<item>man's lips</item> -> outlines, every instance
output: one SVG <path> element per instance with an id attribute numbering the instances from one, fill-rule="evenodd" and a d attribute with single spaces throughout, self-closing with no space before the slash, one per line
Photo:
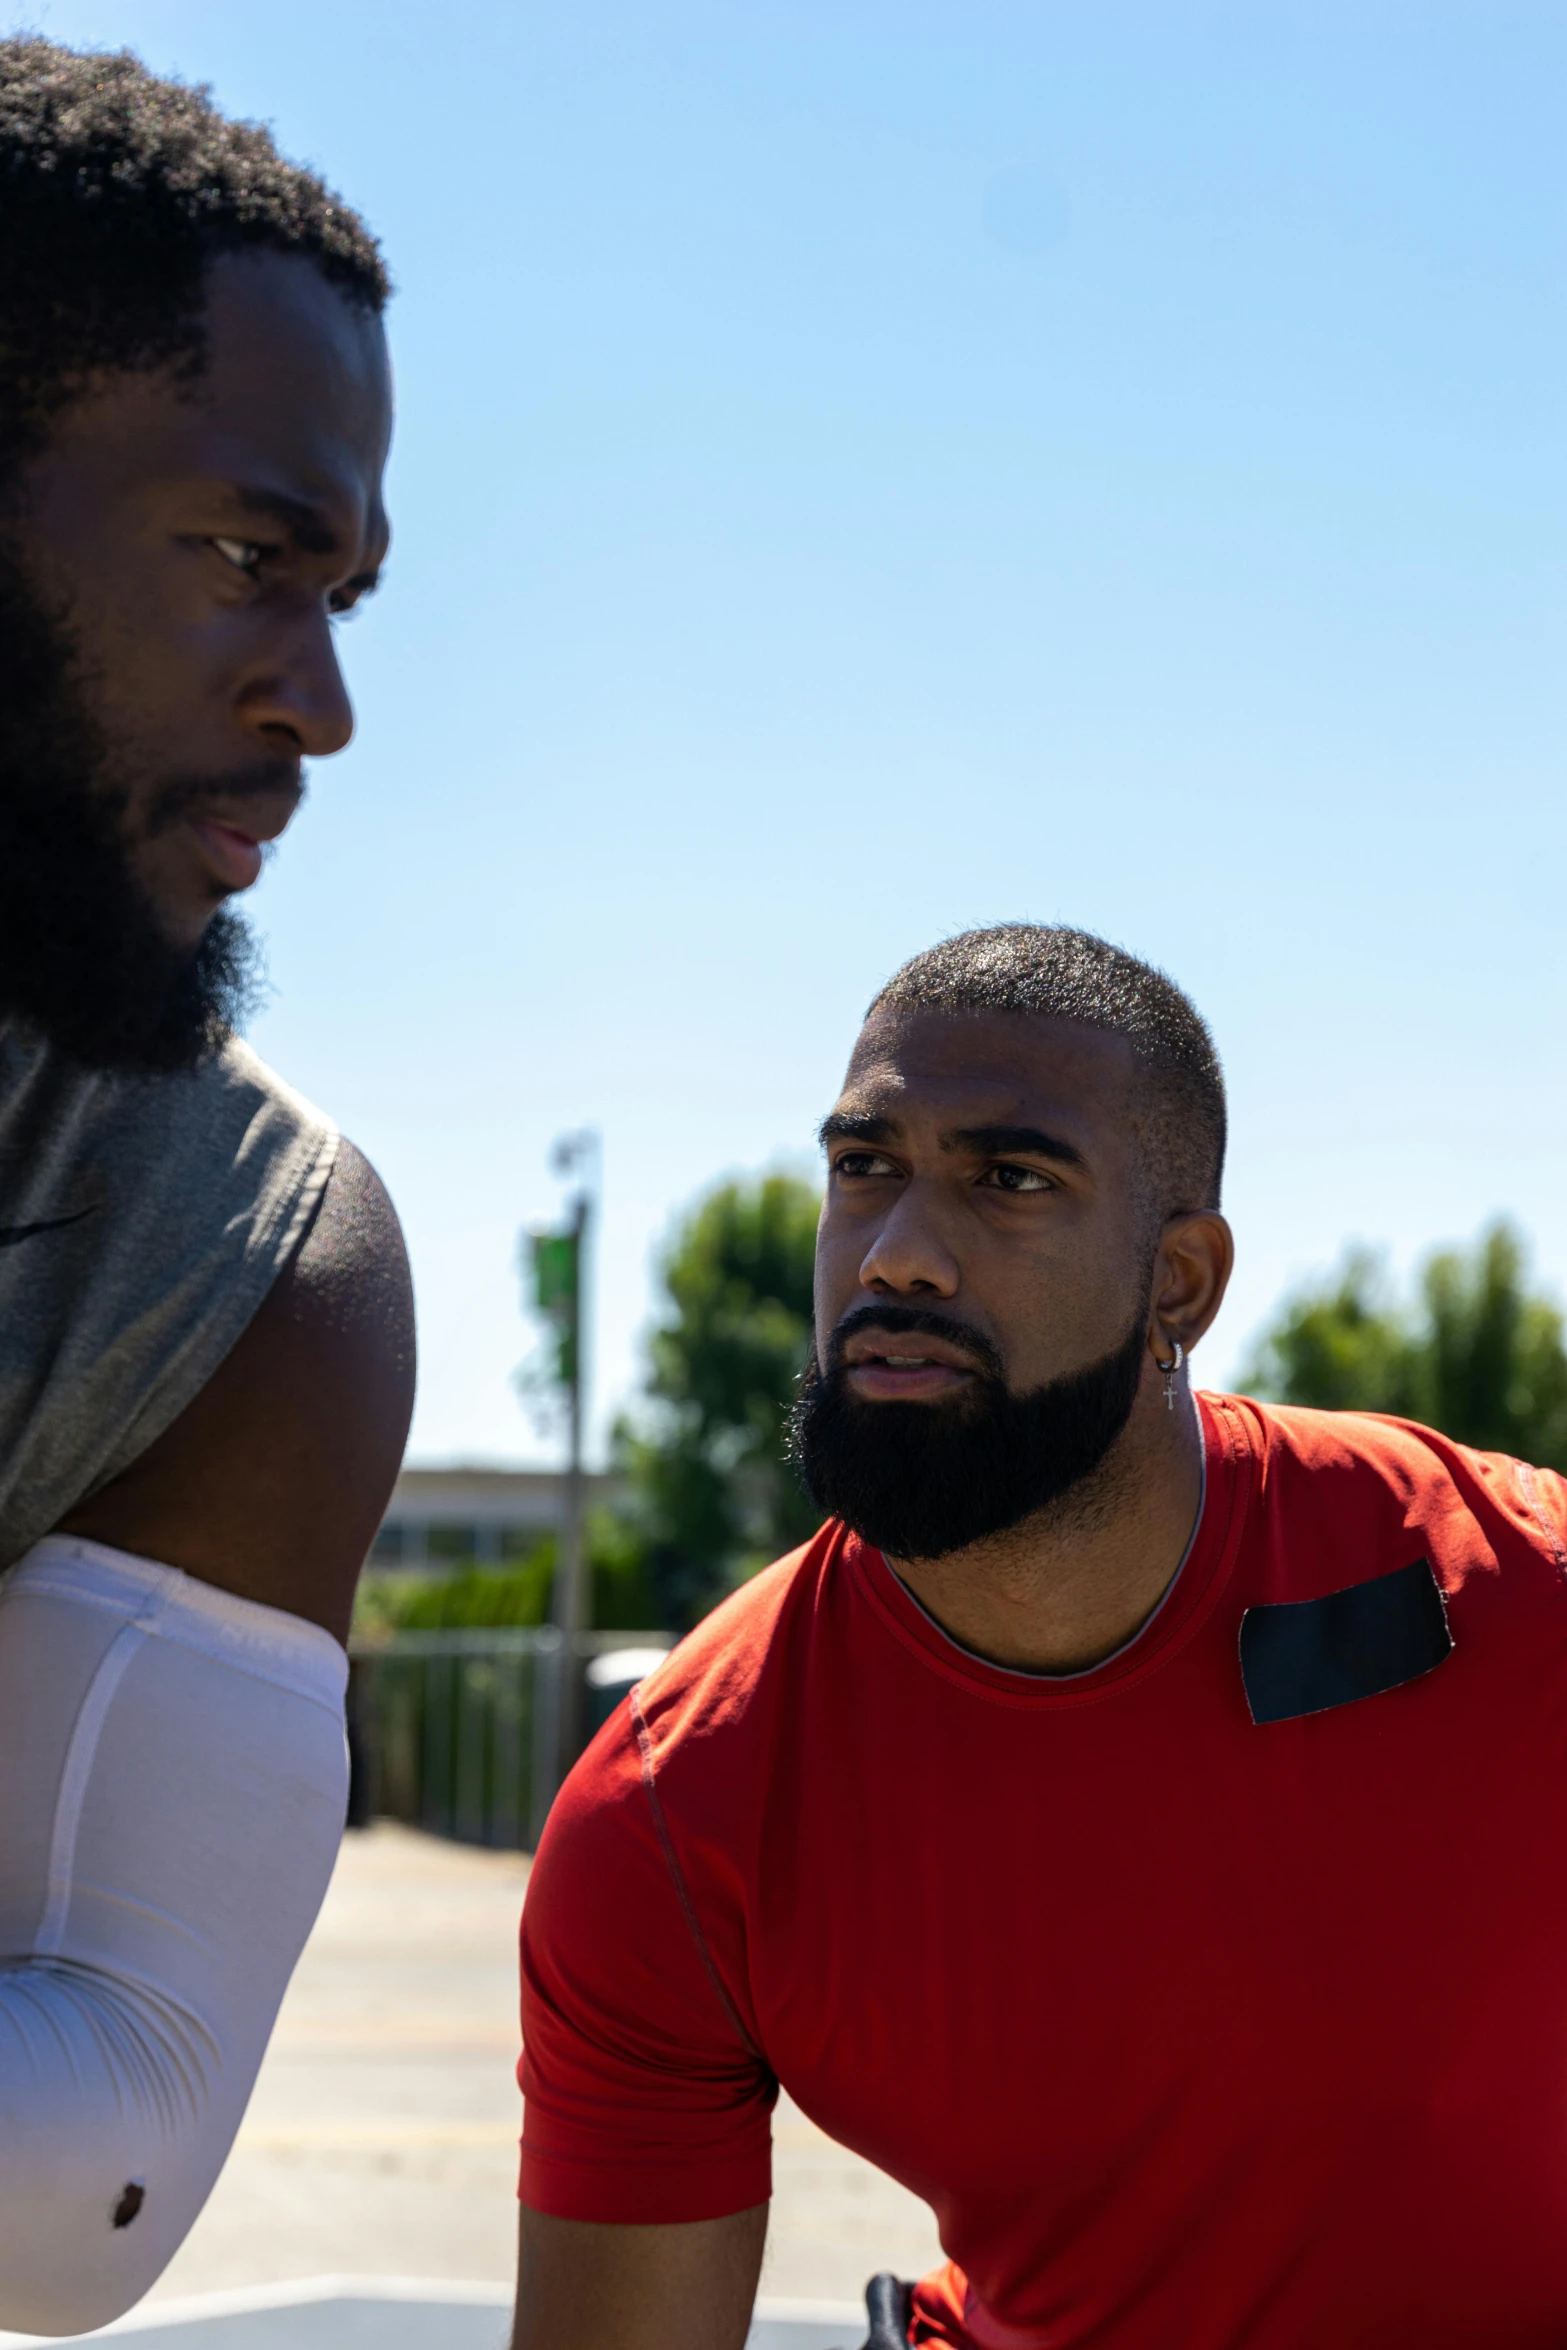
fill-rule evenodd
<path id="1" fill-rule="evenodd" d="M 842 1356 L 850 1389 L 862 1398 L 916 1400 L 949 1394 L 974 1378 L 974 1365 L 954 1343 L 923 1333 L 896 1334 L 873 1329 L 858 1331 L 846 1344 Z"/>
<path id="2" fill-rule="evenodd" d="M 209 869 L 225 891 L 239 891 L 249 888 L 259 877 L 264 862 L 260 842 L 238 828 L 211 818 L 192 817 L 186 820 Z"/>
<path id="3" fill-rule="evenodd" d="M 263 844 L 278 837 L 286 827 L 298 803 L 298 792 L 278 796 L 272 807 L 259 800 L 255 809 L 236 818 L 214 810 L 188 813 L 185 821 L 213 878 L 227 893 L 249 889 L 263 870 Z"/>

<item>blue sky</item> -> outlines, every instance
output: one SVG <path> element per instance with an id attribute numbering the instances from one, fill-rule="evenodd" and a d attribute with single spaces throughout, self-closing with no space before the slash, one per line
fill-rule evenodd
<path id="1" fill-rule="evenodd" d="M 587 1122 L 605 1137 L 596 1370 L 606 1406 L 634 1385 L 653 1251 L 679 1207 L 724 1170 L 805 1164 L 867 996 L 903 956 L 960 925 L 1020 915 L 1081 921 L 1166 964 L 1211 1017 L 1232 1082 L 1237 1282 L 1198 1370 L 1220 1384 L 1283 1289 L 1360 1235 L 1407 1263 L 1505 1207 L 1525 1225 L 1547 1280 L 1567 1283 L 1563 702 L 1567 13 L 1554 6 L 835 0 L 520 4 L 168 0 L 0 0 L 0 18 L 199 78 L 330 175 L 382 233 L 400 288 L 391 323 L 401 396 L 387 590 L 344 639 L 361 718 L 255 897 L 276 992 L 253 1041 L 371 1152 L 405 1214 L 424 1334 L 416 1457 L 545 1457 L 508 1384 L 527 1345 L 512 1268 L 516 1229 L 555 1207 L 549 1140 Z"/>

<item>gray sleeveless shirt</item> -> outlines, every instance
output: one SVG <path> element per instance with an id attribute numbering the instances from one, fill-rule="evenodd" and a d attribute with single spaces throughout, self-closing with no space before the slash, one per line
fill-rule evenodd
<path id="1" fill-rule="evenodd" d="M 190 1073 L 147 1078 L 84 1072 L 12 1026 L 0 1021 L 0 1569 L 11 1564 L 72 1507 L 118 1474 L 174 1421 L 225 1357 L 308 1229 L 333 1163 L 337 1131 L 236 1039 Z"/>

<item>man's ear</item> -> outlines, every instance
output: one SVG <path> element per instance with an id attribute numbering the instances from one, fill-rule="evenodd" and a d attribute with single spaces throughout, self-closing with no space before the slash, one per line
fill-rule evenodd
<path id="1" fill-rule="evenodd" d="M 1213 1323 L 1221 1307 L 1233 1267 L 1235 1242 L 1228 1221 L 1216 1210 L 1203 1210 L 1170 1217 L 1162 1228 L 1155 1262 L 1151 1314 L 1152 1333 L 1163 1346 L 1178 1342 L 1189 1355 Z"/>

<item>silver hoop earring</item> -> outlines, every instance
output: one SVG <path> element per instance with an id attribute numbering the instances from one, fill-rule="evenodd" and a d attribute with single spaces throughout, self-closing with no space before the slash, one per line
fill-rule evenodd
<path id="1" fill-rule="evenodd" d="M 1176 1383 L 1185 1358 L 1182 1343 L 1175 1342 L 1174 1357 L 1169 1363 L 1160 1362 L 1155 1358 L 1157 1366 L 1164 1376 L 1164 1398 L 1167 1410 L 1174 1410 L 1176 1399 Z"/>

